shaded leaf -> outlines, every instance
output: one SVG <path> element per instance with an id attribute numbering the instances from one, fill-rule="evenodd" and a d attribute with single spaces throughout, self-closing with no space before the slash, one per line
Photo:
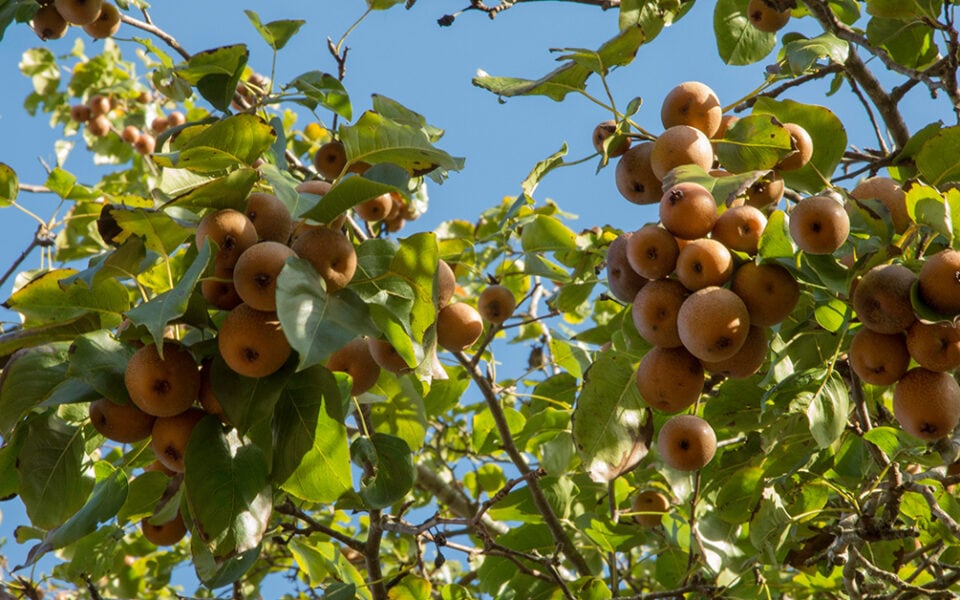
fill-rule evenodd
<path id="1" fill-rule="evenodd" d="M 215 557 L 227 557 L 258 548 L 267 526 L 272 509 L 272 492 L 267 475 L 268 468 L 263 451 L 255 445 L 243 445 L 235 431 L 224 433 L 216 416 L 208 415 L 195 425 L 185 452 L 185 494 L 200 537 Z"/>
<path id="2" fill-rule="evenodd" d="M 85 456 L 83 434 L 80 428 L 70 425 L 53 413 L 32 419 L 27 425 L 28 431 L 21 450 L 17 466 L 20 477 L 19 493 L 32 525 L 46 529 L 52 529 L 64 523 L 84 505 L 93 487 L 93 477 L 82 467 Z"/>
<path id="3" fill-rule="evenodd" d="M 781 122 L 767 115 L 755 114 L 740 119 L 729 129 L 721 140 L 717 142 L 717 153 L 721 163 L 729 172 L 738 173 L 754 170 L 768 170 L 772 168 L 791 152 L 792 146 L 790 133 L 782 126 Z"/>
<path id="4" fill-rule="evenodd" d="M 126 473 L 121 469 L 117 469 L 105 462 L 101 461 L 96 463 L 97 479 L 90 498 L 84 506 L 63 524 L 49 531 L 42 542 L 29 550 L 25 566 L 34 564 L 47 553 L 67 546 L 96 531 L 99 525 L 113 518 L 122 506 L 126 497 L 128 488 Z"/>
<path id="5" fill-rule="evenodd" d="M 83 381 L 103 397 L 120 404 L 129 403 L 129 396 L 124 379 L 127 364 L 135 349 L 128 344 L 121 343 L 105 330 L 99 330 L 77 337 L 71 347 L 70 360 L 67 375 Z"/>
<path id="6" fill-rule="evenodd" d="M 244 207 L 246 199 L 259 177 L 257 171 L 251 168 L 241 168 L 221 177 L 209 180 L 193 187 L 176 197 L 169 203 L 186 208 L 195 209 L 209 208 L 216 209 L 233 208 L 239 210 Z M 164 175 L 171 170 L 165 168 Z"/>
<path id="7" fill-rule="evenodd" d="M 290 258 L 277 279 L 277 313 L 283 329 L 291 345 L 299 354 L 299 370 L 322 363 L 332 352 L 342 347 L 359 335 L 379 335 L 371 320 L 368 306 L 351 289 L 343 289 L 329 295 L 325 290 L 321 279 L 309 262 L 304 259 Z"/>
<path id="8" fill-rule="evenodd" d="M 363 468 L 366 475 L 362 483 L 359 493 L 367 507 L 374 510 L 385 508 L 401 500 L 413 486 L 416 475 L 410 448 L 405 441 L 392 435 L 381 433 L 374 433 L 370 438 L 360 437 L 351 445 L 350 452 L 352 460 Z"/>
<path id="9" fill-rule="evenodd" d="M 249 57 L 249 52 L 245 45 L 238 44 L 195 53 L 183 65 L 175 70 L 176 75 L 196 87 L 200 94 L 218 109 L 226 112 L 229 108 L 238 82 Z"/>

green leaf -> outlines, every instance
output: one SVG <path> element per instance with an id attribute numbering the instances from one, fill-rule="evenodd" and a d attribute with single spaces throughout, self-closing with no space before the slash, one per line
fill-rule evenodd
<path id="1" fill-rule="evenodd" d="M 532 197 L 539 184 L 546 175 L 551 171 L 564 165 L 563 157 L 568 153 L 568 148 L 566 143 L 564 142 L 559 150 L 536 164 L 521 184 L 521 187 L 525 195 Z"/>
<path id="2" fill-rule="evenodd" d="M 17 466 L 20 478 L 19 493 L 31 522 L 34 526 L 46 529 L 52 529 L 64 523 L 85 504 L 93 486 L 93 478 L 83 467 L 85 455 L 82 430 L 67 423 L 52 413 L 30 420 Z"/>
<path id="3" fill-rule="evenodd" d="M 901 452 L 906 449 L 919 445 L 918 440 L 901 429 L 888 426 L 877 426 L 864 433 L 863 438 L 867 441 L 872 443 L 885 453 L 887 457 L 894 459 Z"/>
<path id="4" fill-rule="evenodd" d="M 774 116 L 782 123 L 796 123 L 808 132 L 813 142 L 813 154 L 809 163 L 802 168 L 781 173 L 788 187 L 814 195 L 825 187 L 825 178 L 830 178 L 840 163 L 847 145 L 847 137 L 844 125 L 836 115 L 826 107 L 803 104 L 790 100 L 779 101 L 768 98 L 758 98 L 753 110 L 753 114 L 769 114 Z"/>
<path id="5" fill-rule="evenodd" d="M 635 368 L 628 355 L 616 352 L 606 352 L 601 355 L 585 375 L 585 381 L 573 415 L 573 434 L 578 452 L 591 479 L 599 483 L 611 481 L 634 468 L 647 455 L 653 433 L 653 420 L 648 409 L 644 410 L 635 382 Z"/>
<path id="6" fill-rule="evenodd" d="M 187 312 L 190 301 L 198 282 L 210 263 L 212 255 L 212 241 L 207 240 L 196 255 L 189 267 L 177 283 L 175 287 L 135 307 L 127 312 L 127 318 L 135 325 L 143 325 L 150 333 L 156 345 L 162 346 L 165 328 L 170 322 L 183 316 Z"/>
<path id="7" fill-rule="evenodd" d="M 739 469 L 723 482 L 717 494 L 715 502 L 716 513 L 723 521 L 734 524 L 743 523 L 750 518 L 763 490 L 761 483 L 763 472 L 763 468 L 752 466 L 746 466 Z"/>
<path id="8" fill-rule="evenodd" d="M 278 20 L 272 21 L 266 24 L 262 24 L 258 14 L 250 9 L 244 11 L 251 23 L 268 45 L 275 50 L 281 50 L 286 44 L 300 29 L 305 24 L 305 20 Z"/>
<path id="9" fill-rule="evenodd" d="M 431 600 L 431 596 L 432 586 L 429 580 L 413 575 L 406 575 L 402 579 L 389 589 L 387 598 L 390 600 Z"/>
<path id="10" fill-rule="evenodd" d="M 173 143 L 171 152 L 151 155 L 152 160 L 162 168 L 180 168 L 196 173 L 214 173 L 251 165 L 271 146 L 277 137 L 277 132 L 266 122 L 258 116 L 246 113 L 223 118 L 210 125 L 195 125 L 183 130 Z"/>
<path id="11" fill-rule="evenodd" d="M 771 560 L 786 541 L 791 531 L 790 525 L 791 521 L 790 515 L 784 507 L 781 498 L 776 493 L 768 489 L 761 500 L 760 505 L 751 522 L 749 534 L 750 540 L 754 546 L 765 554 L 767 560 Z"/>
<path id="12" fill-rule="evenodd" d="M 594 72 L 589 68 L 573 60 L 567 60 L 563 66 L 536 80 L 532 80 L 507 77 L 492 77 L 484 73 L 473 78 L 473 84 L 501 96 L 543 95 L 560 102 L 570 92 L 585 90 L 587 78 Z M 604 43 L 597 51 L 595 60 L 609 68 L 627 65 L 633 60 L 639 47 L 649 39 L 641 27 L 622 28 L 618 35 Z"/>
<path id="13" fill-rule="evenodd" d="M 573 250 L 577 248 L 577 235 L 556 218 L 544 215 L 535 215 L 533 220 L 524 224 L 521 234 L 521 246 L 525 252 L 541 252 L 567 250 Z"/>
<path id="14" fill-rule="evenodd" d="M 420 114 L 404 106 L 398 102 L 388 97 L 378 94 L 372 94 L 372 107 L 375 112 L 394 122 L 420 129 L 425 133 L 430 141 L 435 142 L 443 136 L 444 132 L 443 130 L 428 124 L 425 118 Z"/>
<path id="15" fill-rule="evenodd" d="M 152 251 L 165 256 L 172 256 L 178 247 L 193 233 L 191 229 L 175 220 L 165 212 L 140 208 L 129 208 L 113 207 L 110 214 L 122 231 L 112 240 L 117 243 L 122 243 L 131 235 L 136 235 L 143 238 L 147 248 Z"/>
<path id="16" fill-rule="evenodd" d="M 199 534 L 215 557 L 227 557 L 257 548 L 266 530 L 272 509 L 272 492 L 267 475 L 267 464 L 263 451 L 255 445 L 243 445 L 235 431 L 224 433 L 216 416 L 207 415 L 194 428 L 185 452 L 185 494 Z"/>
<path id="17" fill-rule="evenodd" d="M 99 525 L 113 518 L 124 503 L 128 489 L 126 474 L 122 469 L 116 469 L 108 463 L 101 461 L 95 464 L 97 479 L 90 498 L 84 506 L 63 524 L 49 531 L 42 542 L 29 550 L 25 566 L 33 565 L 48 552 L 65 547 L 96 531 Z"/>
<path id="18" fill-rule="evenodd" d="M 375 433 L 370 438 L 360 437 L 351 445 L 350 452 L 352 460 L 364 469 L 365 475 L 359 494 L 367 507 L 374 510 L 388 507 L 404 498 L 413 485 L 416 475 L 410 448 L 403 439 L 387 434 Z"/>
<path id="19" fill-rule="evenodd" d="M 761 32 L 750 24 L 746 11 L 747 0 L 718 0 L 714 10 L 714 29 L 720 58 L 728 65 L 747 65 L 757 62 L 767 56 L 776 46 L 776 36 L 772 33 Z"/>
<path id="20" fill-rule="evenodd" d="M 296 102 L 312 110 L 316 110 L 318 105 L 331 110 L 348 121 L 352 120 L 352 107 L 346 90 L 341 83 L 335 76 L 319 71 L 309 71 L 294 78 L 290 83 L 283 87 L 284 91 L 293 88 L 305 94 L 302 98 L 294 98 Z"/>
<path id="21" fill-rule="evenodd" d="M 870 20 L 867 25 L 867 38 L 874 46 L 886 50 L 892 59 L 897 63 L 912 69 L 922 70 L 932 65 L 939 57 L 939 53 L 934 36 L 934 30 L 925 23 L 919 21 L 905 22 L 901 20 L 876 17 Z"/>
<path id="22" fill-rule="evenodd" d="M 371 418 L 375 431 L 390 434 L 404 440 L 413 451 L 419 451 L 424 445 L 428 424 L 422 394 L 415 379 L 407 377 L 395 378 L 391 377 L 381 379 L 371 393 L 386 396 L 387 401 L 373 404 L 371 408 Z"/>
<path id="23" fill-rule="evenodd" d="M 141 270 L 146 256 L 146 249 L 142 238 L 135 236 L 130 236 L 117 248 L 105 255 L 95 256 L 90 262 L 90 266 L 85 270 L 63 281 L 63 285 L 70 285 L 78 280 L 88 287 L 94 287 L 106 279 L 134 279 Z"/>
<path id="24" fill-rule="evenodd" d="M 25 414 L 39 405 L 67 375 L 70 342 L 60 342 L 25 348 L 15 352 L 6 363 L 0 376 L 0 433 L 7 437 L 16 425 Z"/>
<path id="25" fill-rule="evenodd" d="M 916 163 L 926 183 L 938 187 L 946 183 L 960 180 L 960 157 L 955 150 L 960 144 L 960 125 L 941 129 L 939 133 L 926 141 L 916 157 Z"/>
<path id="26" fill-rule="evenodd" d="M 840 39 L 831 33 L 827 32 L 813 38 L 807 38 L 796 34 L 792 35 L 790 41 L 784 44 L 784 51 L 790 71 L 795 75 L 801 75 L 816 65 L 820 59 L 825 58 L 834 63 L 842 64 L 846 62 L 849 52 L 849 44 L 845 41 Z"/>
<path id="27" fill-rule="evenodd" d="M 924 17 L 935 20 L 939 14 L 939 9 L 942 4 L 941 0 L 867 0 L 867 13 L 873 16 L 895 19 L 909 20 Z"/>
<path id="28" fill-rule="evenodd" d="M 917 183 L 913 185 L 907 190 L 906 197 L 907 212 L 911 219 L 920 224 L 925 225 L 944 236 L 948 241 L 952 241 L 955 227 L 953 213 L 942 194 L 935 188 Z M 960 222 L 960 214 L 956 218 Z"/>
<path id="29" fill-rule="evenodd" d="M 195 87 L 217 110 L 228 111 L 239 80 L 249 57 L 249 51 L 245 45 L 238 44 L 195 53 L 184 65 L 176 69 L 175 74 Z"/>
<path id="30" fill-rule="evenodd" d="M 146 471 L 129 482 L 128 490 L 123 505 L 117 513 L 117 521 L 121 524 L 150 517 L 155 514 L 158 504 L 160 503 L 172 482 L 170 477 L 160 471 Z"/>
<path id="31" fill-rule="evenodd" d="M 738 120 L 717 143 L 717 154 L 722 165 L 730 172 L 737 173 L 754 170 L 768 170 L 772 168 L 791 152 L 792 146 L 790 133 L 782 126 L 782 122 L 763 114 L 754 114 Z"/>
<path id="32" fill-rule="evenodd" d="M 391 262 L 389 274 L 405 282 L 413 293 L 413 304 L 409 313 L 409 332 L 415 342 L 422 344 L 427 330 L 436 320 L 436 312 L 434 298 L 434 283 L 439 259 L 437 236 L 434 232 L 423 232 L 400 240 L 400 245 Z"/>
<path id="33" fill-rule="evenodd" d="M 793 257 L 795 252 L 785 211 L 775 210 L 769 215 L 767 223 L 761 235 L 758 254 L 763 259 L 788 258 Z"/>
<path id="34" fill-rule="evenodd" d="M 271 477 L 286 492 L 298 498 L 311 502 L 333 502 L 353 486 L 347 442 L 346 428 L 341 420 L 334 418 L 330 413 L 342 412 L 340 393 L 330 371 L 320 365 L 292 376 L 284 387 L 276 406 L 273 421 L 273 432 L 275 444 Z"/>
<path id="35" fill-rule="evenodd" d="M 257 171 L 251 168 L 243 168 L 234 171 L 224 176 L 209 180 L 188 190 L 177 196 L 169 203 L 178 206 L 190 209 L 212 208 L 217 210 L 227 208 L 242 209 L 245 205 L 246 198 L 259 178 Z M 165 168 L 164 175 L 172 170 Z"/>
<path id="36" fill-rule="evenodd" d="M 127 289 L 116 280 L 108 279 L 100 282 L 91 289 L 79 282 L 63 287 L 60 282 L 78 273 L 73 269 L 56 269 L 42 274 L 20 288 L 4 303 L 5 307 L 19 312 L 24 318 L 24 327 L 32 327 L 48 324 L 55 324 L 91 313 L 98 316 L 101 327 L 112 328 L 121 322 L 123 313 L 131 306 L 130 295 Z"/>
<path id="37" fill-rule="evenodd" d="M 415 176 L 423 175 L 437 169 L 444 171 L 463 169 L 465 159 L 454 157 L 432 145 L 431 140 L 422 129 L 393 121 L 373 111 L 366 111 L 354 125 L 345 125 L 340 127 L 339 136 L 345 147 L 349 165 L 363 162 L 373 165 L 386 162 L 400 166 Z"/>
<path id="38" fill-rule="evenodd" d="M 814 314 L 817 323 L 826 330 L 832 333 L 836 333 L 844 326 L 847 321 L 847 316 L 849 309 L 847 303 L 835 298 L 824 304 L 818 304 L 815 309 Z"/>
<path id="39" fill-rule="evenodd" d="M 17 328 L 7 334 L 0 335 L 0 363 L 19 350 L 64 341 L 71 341 L 78 335 L 100 328 L 100 318 L 94 314 L 88 313 L 75 318 L 58 321 L 47 325 L 43 325 L 27 329 Z"/>
<path id="40" fill-rule="evenodd" d="M 363 202 L 387 193 L 399 191 L 395 186 L 374 181 L 361 176 L 350 176 L 342 179 L 326 193 L 314 207 L 305 212 L 302 216 L 323 223 L 329 223 L 347 210 Z"/>
<path id="41" fill-rule="evenodd" d="M 388 9 L 393 6 L 403 3 L 406 0 L 366 0 L 367 6 L 372 10 L 384 10 Z"/>
<path id="42" fill-rule="evenodd" d="M 209 589 L 216 589 L 233 584 L 251 569 L 260 557 L 261 548 L 259 545 L 254 548 L 223 558 L 215 556 L 205 544 L 199 535 L 190 537 L 192 560 L 198 578 Z"/>
<path id="43" fill-rule="evenodd" d="M 840 437 L 845 429 L 850 408 L 849 393 L 842 379 L 836 373 L 832 373 L 819 391 L 812 398 L 806 414 L 810 426 L 810 430 L 819 447 L 824 448 L 830 445 Z"/>
<path id="44" fill-rule="evenodd" d="M 211 378 L 214 394 L 220 402 L 230 423 L 236 427 L 241 435 L 252 438 L 259 443 L 264 442 L 264 448 L 271 448 L 269 428 L 275 406 L 290 375 L 289 368 L 283 368 L 266 378 L 249 378 L 237 374 L 229 368 L 218 353 L 213 359 L 211 366 Z M 257 435 L 265 433 L 267 437 L 266 441 Z"/>
<path id="45" fill-rule="evenodd" d="M 8 165 L 4 163 L 0 163 L 0 207 L 6 207 L 11 205 L 15 200 L 19 192 L 19 182 L 15 171 Z"/>
<path id="46" fill-rule="evenodd" d="M 321 279 L 309 262 L 304 259 L 290 258 L 277 279 L 277 313 L 283 329 L 291 345 L 299 354 L 299 370 L 322 363 L 333 352 L 360 335 L 379 335 L 371 320 L 368 306 L 351 289 L 343 289 L 329 295 L 325 290 Z"/>
<path id="47" fill-rule="evenodd" d="M 129 396 L 124 379 L 127 364 L 135 350 L 128 344 L 119 343 L 107 330 L 100 330 L 77 337 L 71 347 L 69 368 L 66 375 L 83 381 L 103 397 L 120 404 L 129 403 Z"/>

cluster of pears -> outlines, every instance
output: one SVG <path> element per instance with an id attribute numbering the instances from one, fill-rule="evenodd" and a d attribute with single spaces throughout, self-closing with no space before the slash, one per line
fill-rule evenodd
<path id="1" fill-rule="evenodd" d="M 76 104 L 70 108 L 70 118 L 77 123 L 85 125 L 90 134 L 99 138 L 105 137 L 114 130 L 111 114 L 117 109 L 116 101 L 110 96 L 99 94 L 94 94 L 84 103 Z M 134 125 L 128 125 L 118 132 L 121 139 L 132 146 L 140 155 L 147 155 L 153 153 L 156 147 L 156 138 L 154 134 L 160 134 L 170 126 L 184 124 L 186 119 L 182 113 L 176 111 L 170 114 L 169 119 L 159 117 L 154 120 L 153 133 L 142 131 Z M 152 98 L 148 92 L 144 92 L 136 99 L 143 104 L 149 102 Z"/>
<path id="2" fill-rule="evenodd" d="M 920 439 L 935 440 L 951 433 L 960 421 L 960 387 L 953 373 L 960 367 L 960 327 L 956 325 L 960 312 L 960 250 L 944 249 L 925 258 L 918 274 L 901 264 L 892 263 L 877 265 L 864 274 L 853 288 L 852 303 L 861 325 L 851 340 L 849 351 L 850 366 L 862 381 L 879 386 L 894 385 L 894 416 L 905 431 Z M 942 322 L 930 322 L 917 318 L 911 298 L 914 288 L 924 303 L 946 318 Z"/>
<path id="3" fill-rule="evenodd" d="M 697 165 L 715 177 L 730 175 L 722 169 L 714 169 L 715 159 L 713 142 L 722 138 L 728 129 L 736 123 L 738 116 L 724 115 L 717 94 L 703 82 L 690 81 L 679 84 L 668 93 L 661 106 L 661 120 L 664 130 L 654 141 L 646 141 L 633 145 L 630 137 L 617 135 L 616 123 L 609 121 L 599 123 L 593 133 L 593 143 L 598 152 L 605 152 L 610 158 L 619 157 L 615 171 L 616 187 L 626 200 L 636 204 L 653 204 L 659 202 L 663 193 L 662 181 L 673 168 L 685 165 Z M 749 187 L 744 201 L 753 207 L 763 208 L 779 202 L 785 190 L 781 172 L 799 169 L 807 164 L 813 156 L 813 139 L 801 125 L 794 123 L 781 123 L 791 136 L 792 150 L 772 169 Z"/>
<path id="4" fill-rule="evenodd" d="M 109 440 L 120 443 L 133 443 L 148 439 L 156 459 L 146 470 L 157 470 L 172 476 L 185 471 L 184 459 L 190 435 L 195 425 L 208 414 L 215 414 L 224 419 L 222 407 L 211 389 L 209 362 L 201 368 L 188 348 L 173 340 L 165 340 L 161 349 L 154 345 L 144 345 L 133 354 L 125 370 L 124 379 L 130 402 L 122 404 L 103 398 L 89 403 L 90 422 L 98 432 Z M 154 517 L 144 518 L 140 524 L 143 535 L 156 545 L 173 545 L 185 535 L 186 529 L 181 515 L 177 513 L 169 520 L 158 523 Z"/>
<path id="5" fill-rule="evenodd" d="M 119 29 L 121 22 L 121 15 L 116 5 L 103 0 L 40 0 L 40 5 L 31 22 L 31 26 L 40 39 L 45 41 L 63 38 L 70 25 L 81 26 L 86 33 L 95 39 L 100 39 L 113 36 Z"/>

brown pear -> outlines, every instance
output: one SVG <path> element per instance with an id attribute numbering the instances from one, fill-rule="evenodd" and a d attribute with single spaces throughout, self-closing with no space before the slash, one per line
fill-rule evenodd
<path id="1" fill-rule="evenodd" d="M 894 415 L 905 431 L 920 439 L 933 441 L 950 434 L 956 427 L 960 418 L 960 386 L 952 374 L 948 373 L 931 371 L 921 367 L 915 367 L 907 372 L 897 383 L 894 389 Z"/>
<path id="2" fill-rule="evenodd" d="M 918 291 L 924 302 L 939 313 L 950 316 L 960 315 L 960 250 L 946 249 L 931 256 L 926 257 L 918 275 Z"/>
<path id="3" fill-rule="evenodd" d="M 183 473 L 185 469 L 185 456 L 190 436 L 197 423 L 208 414 L 200 407 L 190 407 L 185 411 L 173 416 L 157 418 L 153 425 L 152 432 L 151 446 L 158 460 L 168 468 L 178 473 Z"/>
<path id="4" fill-rule="evenodd" d="M 715 137 L 720 127 L 723 115 L 722 107 L 715 92 L 708 85 L 695 81 L 689 81 L 680 84 L 672 89 L 665 98 L 661 106 L 661 121 L 665 129 L 678 125 L 686 125 L 694 127 L 702 132 L 709 138 Z"/>
<path id="5" fill-rule="evenodd" d="M 111 37 L 119 31 L 121 20 L 121 16 L 117 7 L 113 4 L 109 2 L 103 2 L 99 15 L 94 21 L 83 26 L 83 31 L 95 39 L 101 39 Z"/>
<path id="6" fill-rule="evenodd" d="M 632 307 L 632 319 L 639 334 L 652 345 L 667 348 L 682 346 L 676 322 L 680 307 L 690 292 L 679 281 L 672 279 L 658 279 L 649 282 L 636 294 Z"/>
<path id="7" fill-rule="evenodd" d="M 632 302 L 638 291 L 644 286 L 647 281 L 632 269 L 627 259 L 627 243 L 633 232 L 627 232 L 620 235 L 608 245 L 606 261 L 607 265 L 608 283 L 610 290 L 614 297 L 626 303 Z"/>
<path id="8" fill-rule="evenodd" d="M 327 360 L 326 367 L 332 371 L 344 372 L 350 375 L 352 379 L 351 395 L 356 396 L 364 393 L 375 385 L 382 369 L 372 356 L 367 339 L 361 337 L 353 340 L 332 354 Z"/>
<path id="9" fill-rule="evenodd" d="M 357 270 L 357 256 L 354 246 L 343 232 L 324 227 L 308 231 L 300 235 L 292 245 L 293 251 L 299 256 L 309 261 L 325 284 L 327 293 L 333 293 L 347 286 Z"/>
<path id="10" fill-rule="evenodd" d="M 469 304 L 460 302 L 449 304 L 438 312 L 436 325 L 437 337 L 437 343 L 442 347 L 453 352 L 464 350 L 472 345 L 479 338 L 483 331 L 483 323 L 482 318 L 478 311 Z"/>
<path id="11" fill-rule="evenodd" d="M 142 535 L 151 543 L 158 546 L 170 546 L 175 544 L 185 537 L 187 530 L 181 514 L 178 512 L 174 518 L 168 522 L 157 524 L 150 523 L 151 518 L 144 518 L 140 523 Z"/>
<path id="12" fill-rule="evenodd" d="M 208 236 L 218 245 L 217 265 L 227 269 L 232 269 L 240 255 L 248 248 L 257 242 L 258 234 L 253 224 L 245 214 L 233 209 L 223 209 L 206 215 L 198 224 L 196 234 L 196 244 L 198 249 L 202 248 Z"/>
<path id="13" fill-rule="evenodd" d="M 694 471 L 703 467 L 711 461 L 715 453 L 717 442 L 715 432 L 708 422 L 698 416 L 686 414 L 672 416 L 662 426 L 658 435 L 657 445 L 660 456 L 668 466 L 681 471 Z"/>
<path id="14" fill-rule="evenodd" d="M 68 23 L 58 11 L 54 5 L 51 4 L 39 7 L 31 22 L 31 27 L 39 38 L 44 41 L 60 39 L 65 35 L 68 29 Z"/>
<path id="15" fill-rule="evenodd" d="M 662 225 L 675 236 L 687 240 L 692 240 L 706 236 L 713 228 L 718 218 L 716 201 L 712 193 L 700 184 L 688 181 L 679 183 L 664 192 L 659 205 L 659 214 Z"/>
<path id="16" fill-rule="evenodd" d="M 101 398 L 90 403 L 89 412 L 91 422 L 96 430 L 107 439 L 122 443 L 131 443 L 145 439 L 150 436 L 155 417 L 144 412 L 131 402 L 124 404 L 115 403 L 105 398 Z"/>
<path id="17" fill-rule="evenodd" d="M 639 144 L 629 149 L 620 157 L 615 170 L 615 181 L 618 191 L 630 202 L 640 205 L 658 203 L 663 193 L 660 178 L 655 175 L 652 169 L 650 160 L 654 144 L 648 141 Z"/>
<path id="18" fill-rule="evenodd" d="M 645 490 L 635 494 L 631 507 L 632 511 L 639 514 L 634 515 L 634 520 L 643 527 L 652 528 L 660 526 L 662 522 L 662 517 L 666 513 L 670 506 L 670 501 L 663 493 L 652 490 Z"/>
<path id="19" fill-rule="evenodd" d="M 276 310 L 276 289 L 277 279 L 288 259 L 296 256 L 295 252 L 284 244 L 273 241 L 262 241 L 250 247 L 239 257 L 233 272 L 233 284 L 242 301 L 256 310 L 271 312 Z"/>
<path id="20" fill-rule="evenodd" d="M 740 297 L 728 289 L 719 287 L 707 287 L 693 293 L 683 302 L 678 313 L 678 332 L 683 345 L 695 356 L 703 361 L 716 362 L 731 358 L 741 349 L 749 332 L 750 322 L 748 311 Z"/>
<path id="21" fill-rule="evenodd" d="M 183 412 L 199 398 L 200 376 L 197 364 L 189 351 L 178 343 L 170 341 L 163 344 L 162 358 L 155 345 L 145 346 L 136 351 L 129 361 L 125 371 L 125 384 L 133 403 L 145 413 L 159 417 L 168 417 Z"/>
<path id="22" fill-rule="evenodd" d="M 655 224 L 647 224 L 634 232 L 627 241 L 626 255 L 628 263 L 635 272 L 646 279 L 653 280 L 667 277 L 674 271 L 679 253 L 679 247 L 675 237 L 667 230 Z"/>
<path id="23" fill-rule="evenodd" d="M 86 25 L 95 21 L 100 14 L 103 4 L 102 0 L 54 0 L 54 5 L 58 11 L 67 22 L 76 25 Z"/>
<path id="24" fill-rule="evenodd" d="M 285 244 L 289 241 L 293 227 L 291 214 L 286 205 L 277 196 L 263 192 L 254 192 L 248 195 L 245 213 L 253 224 L 258 236 L 261 241 L 271 241 Z"/>
<path id="25" fill-rule="evenodd" d="M 704 370 L 699 360 L 682 347 L 672 348 L 654 347 L 645 354 L 638 367 L 636 380 L 639 393 L 648 405 L 661 411 L 673 413 L 686 409 L 699 399 L 704 387 Z"/>
<path id="26" fill-rule="evenodd" d="M 497 324 L 501 324 L 512 315 L 516 307 L 516 301 L 512 291 L 507 287 L 500 285 L 491 285 L 483 290 L 478 298 L 478 311 L 485 320 L 491 323 Z"/>
<path id="27" fill-rule="evenodd" d="M 229 367 L 235 372 L 246 377 L 257 378 L 265 377 L 278 371 L 286 362 L 292 353 L 292 349 L 283 332 L 275 312 L 259 311 L 245 304 L 241 304 L 230 311 L 222 323 L 218 335 L 218 347 L 223 358 Z"/>
<path id="28" fill-rule="evenodd" d="M 858 283 L 853 294 L 853 306 L 861 322 L 867 327 L 877 332 L 891 334 L 905 331 L 915 320 L 911 299 L 911 287 L 917 279 L 916 275 L 905 266 L 897 264 L 882 264 L 874 267 L 867 272 Z"/>

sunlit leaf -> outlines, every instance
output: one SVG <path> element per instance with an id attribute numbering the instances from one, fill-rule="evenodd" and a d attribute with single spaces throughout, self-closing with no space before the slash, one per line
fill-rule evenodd
<path id="1" fill-rule="evenodd" d="M 253 26 L 268 45 L 275 50 L 281 50 L 286 44 L 300 29 L 307 22 L 303 20 L 276 20 L 263 24 L 255 11 L 245 9 L 245 13 Z"/>
<path id="2" fill-rule="evenodd" d="M 578 452 L 591 479 L 598 482 L 607 482 L 634 468 L 648 453 L 653 431 L 653 423 L 649 409 L 645 410 L 634 380 L 635 368 L 627 354 L 608 352 L 601 355 L 586 374 L 583 389 L 578 398 L 573 417 L 573 434 Z"/>
<path id="3" fill-rule="evenodd" d="M 5 207 L 10 205 L 16 199 L 19 192 L 19 182 L 15 171 L 8 165 L 4 163 L 0 163 L 0 207 Z"/>
<path id="4" fill-rule="evenodd" d="M 341 421 L 328 414 L 342 412 L 340 393 L 331 373 L 321 365 L 295 374 L 287 381 L 276 405 L 273 426 L 275 445 L 271 476 L 285 491 L 298 498 L 312 502 L 332 502 L 352 487 L 346 428 Z"/>
<path id="5" fill-rule="evenodd" d="M 714 31 L 720 58 L 728 65 L 745 65 L 755 63 L 767 56 L 776 45 L 776 36 L 771 33 L 761 32 L 752 25 L 746 15 L 747 0 L 718 0 L 714 9 Z"/>

